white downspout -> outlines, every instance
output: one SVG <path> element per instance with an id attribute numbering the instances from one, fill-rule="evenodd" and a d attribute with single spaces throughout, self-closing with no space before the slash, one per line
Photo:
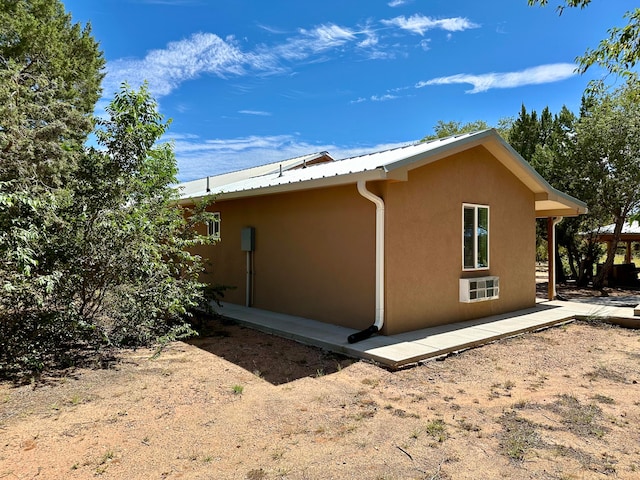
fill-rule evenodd
<path id="1" fill-rule="evenodd" d="M 385 291 L 384 284 L 384 274 L 385 264 L 384 259 L 385 247 L 384 243 L 385 233 L 385 205 L 383 200 L 368 190 L 366 189 L 366 180 L 358 180 L 357 185 L 358 191 L 362 196 L 375 204 L 376 208 L 375 243 L 375 267 L 376 271 L 375 282 L 375 317 L 374 326 L 377 327 L 378 331 L 382 329 L 384 322 L 384 314 L 385 310 L 384 301 L 384 295 Z"/>

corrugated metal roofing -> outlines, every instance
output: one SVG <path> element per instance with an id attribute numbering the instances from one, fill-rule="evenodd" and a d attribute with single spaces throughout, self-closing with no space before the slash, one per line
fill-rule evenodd
<path id="1" fill-rule="evenodd" d="M 640 225 L 638 221 L 634 221 L 630 223 L 628 222 L 624 222 L 621 234 L 640 234 Z M 614 234 L 615 224 L 611 224 L 601 227 L 596 231 L 600 234 Z"/>
<path id="2" fill-rule="evenodd" d="M 283 162 L 269 164 L 274 168 L 268 172 L 260 172 L 259 167 L 235 173 L 242 174 L 236 179 L 231 174 L 209 177 L 210 194 L 219 195 L 248 191 L 253 191 L 266 188 L 358 174 L 379 170 L 382 174 L 390 169 L 395 164 L 460 141 L 467 138 L 476 136 L 484 132 L 478 132 L 469 134 L 454 136 L 423 143 L 413 144 L 397 148 L 311 166 L 303 169 L 292 170 L 283 168 L 282 176 L 278 165 Z M 206 196 L 206 177 L 180 185 L 182 199 Z M 248 171 L 253 175 L 245 175 Z"/>
<path id="3" fill-rule="evenodd" d="M 186 198 L 201 197 L 212 193 L 207 193 L 207 185 L 212 192 L 214 190 L 219 191 L 220 187 L 242 181 L 251 178 L 278 172 L 282 169 L 284 171 L 295 168 L 317 159 L 323 156 L 327 156 L 329 160 L 333 160 L 327 152 L 318 152 L 272 163 L 217 175 L 198 179 L 180 184 L 179 186 L 181 198 Z"/>
<path id="4" fill-rule="evenodd" d="M 360 180 L 406 180 L 407 171 L 480 145 L 486 148 L 536 195 L 536 215 L 540 217 L 561 216 L 573 216 L 587 212 L 586 204 L 554 188 L 544 179 L 509 145 L 494 130 L 490 129 L 477 132 L 448 137 L 335 161 L 306 166 L 306 168 L 295 168 L 296 162 L 298 166 L 303 163 L 300 159 L 310 159 L 327 153 L 315 154 L 268 165 L 208 178 L 210 192 L 206 191 L 207 177 L 180 185 L 182 200 L 201 198 L 207 195 L 215 195 L 219 200 L 356 183 Z"/>

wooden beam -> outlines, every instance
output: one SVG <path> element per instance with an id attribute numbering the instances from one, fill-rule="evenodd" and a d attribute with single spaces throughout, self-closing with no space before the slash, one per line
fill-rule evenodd
<path id="1" fill-rule="evenodd" d="M 556 295 L 555 276 L 555 236 L 554 217 L 547 217 L 548 257 L 548 300 L 554 300 Z"/>

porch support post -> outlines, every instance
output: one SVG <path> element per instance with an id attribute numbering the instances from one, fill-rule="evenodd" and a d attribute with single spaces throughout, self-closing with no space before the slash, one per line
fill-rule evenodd
<path id="1" fill-rule="evenodd" d="M 555 261 L 556 243 L 555 226 L 563 220 L 563 217 L 548 217 L 547 222 L 548 250 L 548 299 L 553 301 L 556 297 L 556 268 Z"/>
<path id="2" fill-rule="evenodd" d="M 555 231 L 553 217 L 547 217 L 547 228 L 548 250 L 548 300 L 553 300 L 556 294 L 555 287 Z"/>
<path id="3" fill-rule="evenodd" d="M 630 264 L 631 262 L 631 243 L 633 243 L 629 240 L 627 240 L 626 245 L 626 249 L 625 262 L 626 264 Z"/>

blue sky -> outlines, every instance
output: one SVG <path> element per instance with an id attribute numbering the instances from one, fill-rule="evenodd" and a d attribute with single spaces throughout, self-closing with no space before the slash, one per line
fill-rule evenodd
<path id="1" fill-rule="evenodd" d="M 325 0 L 321 2 L 272 0 L 62 0 L 75 22 L 90 23 L 107 61 L 103 98 L 98 106 L 98 113 L 124 80 L 134 87 L 147 80 L 164 116 L 173 120 L 167 138 L 173 141 L 180 171 L 179 180 L 184 181 L 325 150 L 337 159 L 412 142 L 432 133 L 437 120 L 467 122 L 481 119 L 494 126 L 503 117 L 516 117 L 523 103 L 529 110 L 549 107 L 556 113 L 564 104 L 576 113 L 587 81 L 604 75 L 597 67 L 580 76 L 573 73 L 575 58 L 607 36 L 607 29 L 625 23 L 622 16 L 631 7 L 629 0 L 596 0 L 585 10 L 568 9 L 559 17 L 553 0 L 548 8 L 527 7 L 527 0 Z"/>

